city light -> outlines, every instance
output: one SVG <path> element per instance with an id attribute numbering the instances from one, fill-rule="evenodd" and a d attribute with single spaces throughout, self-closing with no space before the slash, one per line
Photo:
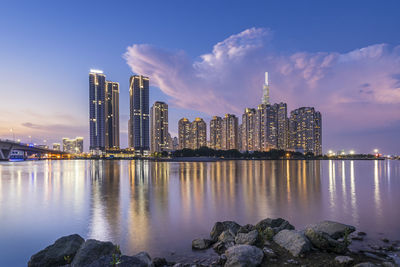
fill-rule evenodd
<path id="1" fill-rule="evenodd" d="M 99 74 L 103 74 L 103 71 L 101 70 L 95 69 L 91 69 L 90 72 L 93 73 Z"/>
<path id="2" fill-rule="evenodd" d="M 350 155 L 354 155 L 355 153 L 355 151 L 354 150 L 350 150 L 349 153 Z"/>

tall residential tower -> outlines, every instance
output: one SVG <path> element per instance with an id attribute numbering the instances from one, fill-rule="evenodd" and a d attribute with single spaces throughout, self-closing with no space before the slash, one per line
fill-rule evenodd
<path id="1" fill-rule="evenodd" d="M 96 154 L 100 154 L 105 148 L 105 94 L 106 78 L 101 70 L 90 70 L 89 77 L 89 99 L 90 139 L 90 152 Z"/>
<path id="2" fill-rule="evenodd" d="M 171 137 L 169 136 L 168 129 L 168 106 L 165 102 L 156 101 L 153 105 L 151 109 L 150 115 L 151 121 L 151 152 L 160 152 L 168 150 L 172 150 L 169 147 L 170 143 L 172 143 Z"/>
<path id="3" fill-rule="evenodd" d="M 119 131 L 119 83 L 116 82 L 106 81 L 105 106 L 105 145 L 106 149 L 113 148 L 120 148 Z"/>

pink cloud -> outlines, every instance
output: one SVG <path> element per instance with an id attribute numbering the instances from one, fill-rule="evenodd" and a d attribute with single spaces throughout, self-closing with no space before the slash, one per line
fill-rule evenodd
<path id="1" fill-rule="evenodd" d="M 343 54 L 335 52 L 299 52 L 292 54 L 286 54 L 273 48 L 272 32 L 268 29 L 252 28 L 231 36 L 213 46 L 212 51 L 193 60 L 183 51 L 169 51 L 149 45 L 133 45 L 128 47 L 124 57 L 133 72 L 149 76 L 153 85 L 158 87 L 171 98 L 171 103 L 179 107 L 200 111 L 212 115 L 221 115 L 228 112 L 240 115 L 245 107 L 254 107 L 260 102 L 263 82 L 263 74 L 266 70 L 270 73 L 271 97 L 272 102 L 287 102 L 290 110 L 303 106 L 314 106 L 323 113 L 324 129 L 334 132 L 365 129 L 390 125 L 391 122 L 400 120 L 400 46 L 393 47 L 385 44 L 378 44 L 353 50 Z"/>

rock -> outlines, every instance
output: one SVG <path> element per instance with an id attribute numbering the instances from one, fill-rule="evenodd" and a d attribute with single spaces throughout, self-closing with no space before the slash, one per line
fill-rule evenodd
<path id="1" fill-rule="evenodd" d="M 262 236 L 263 240 L 269 241 L 267 240 L 272 240 L 274 236 L 276 233 L 273 228 L 269 227 L 268 227 L 262 232 Z"/>
<path id="2" fill-rule="evenodd" d="M 360 263 L 353 266 L 354 267 L 374 267 L 378 266 L 370 262 L 362 262 L 364 263 Z"/>
<path id="3" fill-rule="evenodd" d="M 235 239 L 235 243 L 238 244 L 254 245 L 257 241 L 258 237 L 258 232 L 257 230 L 253 230 L 247 233 L 238 233 Z"/>
<path id="4" fill-rule="evenodd" d="M 262 250 L 263 250 L 264 255 L 265 255 L 269 258 L 276 258 L 277 256 L 274 251 L 270 248 L 265 246 Z"/>
<path id="5" fill-rule="evenodd" d="M 227 260 L 225 264 L 225 267 L 248 267 L 257 266 L 261 264 L 264 255 L 262 250 L 254 246 L 246 245 L 237 245 L 232 247 L 231 247 L 227 250 L 225 254 L 227 258 Z"/>
<path id="6" fill-rule="evenodd" d="M 298 265 L 299 263 L 299 262 L 293 259 L 290 259 L 286 261 L 287 264 Z"/>
<path id="7" fill-rule="evenodd" d="M 217 239 L 223 231 L 227 230 L 231 230 L 231 232 L 235 235 L 241 227 L 240 225 L 233 221 L 224 221 L 222 222 L 216 222 L 214 225 L 210 234 L 212 240 L 217 240 Z"/>
<path id="8" fill-rule="evenodd" d="M 343 243 L 336 240 L 330 237 L 327 233 L 319 231 L 315 231 L 315 230 L 311 228 L 307 228 L 305 232 L 305 235 L 311 242 L 316 248 L 327 251 L 341 254 L 346 252 L 347 248 L 347 246 Z"/>
<path id="9" fill-rule="evenodd" d="M 218 241 L 225 242 L 223 243 L 234 242 L 235 240 L 235 235 L 236 234 L 232 233 L 229 229 L 224 231 L 219 235 L 218 240 Z"/>
<path id="10" fill-rule="evenodd" d="M 359 241 L 363 241 L 363 237 L 361 236 L 352 236 L 351 239 L 354 240 Z"/>
<path id="11" fill-rule="evenodd" d="M 90 264 L 96 260 L 101 258 L 103 256 L 109 256 L 116 253 L 116 247 L 110 242 L 102 242 L 94 239 L 90 239 L 83 243 L 83 244 L 77 252 L 72 262 L 72 266 L 76 267 L 85 266 Z"/>
<path id="12" fill-rule="evenodd" d="M 80 247 L 84 242 L 83 238 L 77 234 L 72 234 L 74 235 L 65 236 L 58 239 L 51 245 L 42 250 L 31 257 L 28 263 L 28 267 L 41 266 L 61 266 L 70 263 L 73 259 Z"/>
<path id="13" fill-rule="evenodd" d="M 131 257 L 135 257 L 137 258 L 143 262 L 148 266 L 151 266 L 152 264 L 152 260 L 150 256 L 147 252 L 141 252 Z"/>
<path id="14" fill-rule="evenodd" d="M 273 239 L 275 243 L 289 251 L 292 255 L 296 257 L 307 252 L 311 250 L 311 245 L 309 241 L 305 236 L 305 235 L 295 230 L 283 230 L 281 231 L 275 235 Z"/>
<path id="15" fill-rule="evenodd" d="M 149 263 L 146 258 L 143 262 L 143 258 L 135 256 L 123 256 L 116 254 L 112 255 L 108 255 L 100 257 L 100 258 L 93 261 L 89 264 L 83 266 L 88 267 L 98 267 L 109 266 L 128 267 L 143 267 L 154 266 L 151 262 Z"/>
<path id="16" fill-rule="evenodd" d="M 165 258 L 159 258 L 157 257 L 153 259 L 153 265 L 156 267 L 162 267 L 168 265 L 168 263 Z"/>
<path id="17" fill-rule="evenodd" d="M 363 254 L 368 257 L 374 259 L 383 261 L 381 260 L 386 260 L 372 253 L 368 252 L 365 252 L 364 250 Z"/>
<path id="18" fill-rule="evenodd" d="M 248 224 L 245 225 L 240 227 L 237 233 L 247 233 L 256 229 L 254 225 Z"/>
<path id="19" fill-rule="evenodd" d="M 274 231 L 275 233 L 279 233 L 278 232 L 285 229 L 289 230 L 293 230 L 296 228 L 287 221 L 281 218 L 274 219 L 268 218 L 265 219 L 256 224 L 255 228 L 261 232 L 263 232 L 267 227 L 271 227 Z"/>
<path id="20" fill-rule="evenodd" d="M 233 246 L 235 245 L 234 242 L 225 242 L 220 241 L 216 242 L 213 246 L 213 249 L 219 254 L 223 254 L 228 248 Z"/>
<path id="21" fill-rule="evenodd" d="M 368 235 L 364 232 L 361 231 L 356 234 L 359 236 L 364 236 Z"/>
<path id="22" fill-rule="evenodd" d="M 396 265 L 394 263 L 390 262 L 384 262 L 383 261 L 382 266 L 387 267 L 396 267 Z"/>
<path id="23" fill-rule="evenodd" d="M 346 265 L 350 264 L 354 262 L 354 259 L 348 256 L 338 256 L 333 260 L 338 263 L 342 265 Z"/>
<path id="24" fill-rule="evenodd" d="M 331 238 L 336 239 L 338 239 L 345 236 L 346 232 L 349 234 L 355 231 L 357 229 L 353 226 L 344 224 L 336 222 L 330 221 L 322 221 L 322 222 L 312 225 L 308 226 L 306 229 L 311 228 L 316 231 L 324 232 L 331 236 Z"/>
<path id="25" fill-rule="evenodd" d="M 192 248 L 195 249 L 201 250 L 206 249 L 208 249 L 212 244 L 213 243 L 212 240 L 206 239 L 196 239 L 192 241 Z"/>

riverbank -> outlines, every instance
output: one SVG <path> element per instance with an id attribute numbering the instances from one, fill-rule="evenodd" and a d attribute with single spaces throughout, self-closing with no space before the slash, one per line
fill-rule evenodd
<path id="1" fill-rule="evenodd" d="M 209 237 L 194 239 L 192 243 L 192 250 L 214 250 L 218 256 L 187 261 L 177 262 L 171 262 L 164 258 L 151 258 L 147 252 L 141 252 L 132 256 L 123 255 L 119 247 L 111 242 L 103 242 L 96 240 L 85 240 L 77 234 L 60 238 L 53 244 L 33 255 L 28 263 L 28 267 L 41 266 L 93 266 L 152 266 L 156 267 L 167 266 L 181 267 L 192 266 L 224 266 L 228 267 L 239 266 L 355 266 L 398 266 L 400 253 L 400 241 L 382 240 L 384 245 L 369 246 L 369 249 L 361 246 L 367 233 L 357 232 L 355 227 L 337 222 L 325 221 L 310 225 L 304 229 L 298 230 L 286 220 L 280 218 L 276 219 L 267 218 L 254 225 L 249 224 L 242 226 L 232 221 L 216 222 L 211 230 Z"/>

